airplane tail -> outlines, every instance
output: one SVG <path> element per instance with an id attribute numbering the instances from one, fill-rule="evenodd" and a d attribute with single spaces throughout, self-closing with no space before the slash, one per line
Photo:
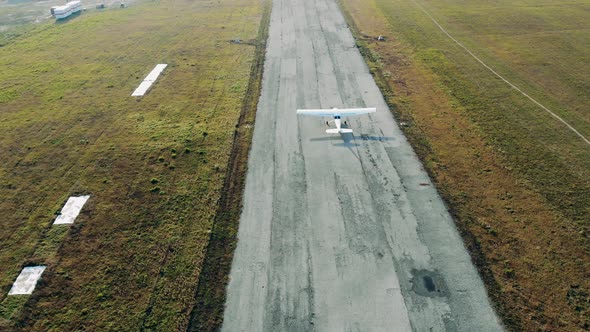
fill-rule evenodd
<path id="1" fill-rule="evenodd" d="M 345 133 L 351 133 L 354 131 L 351 129 L 343 128 L 339 129 L 333 128 L 335 129 L 328 129 L 327 128 L 326 133 L 332 134 Z"/>

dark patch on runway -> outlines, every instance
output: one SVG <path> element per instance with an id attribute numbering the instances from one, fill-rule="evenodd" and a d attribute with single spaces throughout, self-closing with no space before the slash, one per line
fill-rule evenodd
<path id="1" fill-rule="evenodd" d="M 420 295 L 429 297 L 446 296 L 447 290 L 444 280 L 439 273 L 433 271 L 425 270 L 412 270 L 413 277 L 411 281 L 412 285 L 412 290 L 416 293 Z"/>

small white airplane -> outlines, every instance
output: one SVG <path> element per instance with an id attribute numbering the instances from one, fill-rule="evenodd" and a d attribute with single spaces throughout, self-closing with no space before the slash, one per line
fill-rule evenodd
<path id="1" fill-rule="evenodd" d="M 376 108 L 357 108 L 343 109 L 334 108 L 330 109 L 298 109 L 297 112 L 298 115 L 304 115 L 317 116 L 332 117 L 335 124 L 336 128 L 331 128 L 326 130 L 326 133 L 334 134 L 341 133 L 352 133 L 354 130 L 347 128 L 341 128 L 342 116 L 352 116 L 376 112 Z M 328 122 L 325 123 L 328 125 Z"/>

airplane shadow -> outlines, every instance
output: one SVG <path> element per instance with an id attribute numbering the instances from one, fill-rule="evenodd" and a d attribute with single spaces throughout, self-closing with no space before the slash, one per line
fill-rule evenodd
<path id="1" fill-rule="evenodd" d="M 340 137 L 337 136 L 333 134 L 326 136 L 314 138 L 310 138 L 309 141 L 313 142 L 326 141 L 339 141 L 339 143 L 336 143 L 332 145 L 339 146 L 348 146 L 346 147 L 355 146 L 359 146 L 359 144 L 355 143 L 355 139 L 352 133 L 343 133 L 345 134 L 340 134 Z"/>
<path id="2" fill-rule="evenodd" d="M 312 142 L 321 141 L 329 141 L 338 139 L 342 142 L 333 144 L 333 145 L 338 146 L 343 146 L 347 147 L 354 146 L 360 146 L 356 142 L 357 140 L 368 141 L 391 141 L 395 139 L 393 137 L 375 136 L 371 136 L 364 134 L 357 136 L 352 133 L 344 133 L 340 134 L 340 138 L 334 135 L 319 137 L 315 138 L 311 138 L 308 140 Z"/>
<path id="3" fill-rule="evenodd" d="M 361 140 L 370 141 L 391 141 L 396 140 L 392 137 L 378 136 L 370 136 L 365 134 L 361 134 L 358 138 Z"/>
<path id="4" fill-rule="evenodd" d="M 314 138 L 309 139 L 310 142 L 325 141 L 335 141 L 331 146 L 339 147 L 343 147 L 349 149 L 352 154 L 359 160 L 358 152 L 355 148 L 359 147 L 361 145 L 357 143 L 359 140 L 370 141 L 390 141 L 395 139 L 391 137 L 375 136 L 371 136 L 363 134 L 355 137 L 353 133 L 341 133 L 339 137 L 335 135 L 326 136 Z"/>
<path id="5" fill-rule="evenodd" d="M 341 146 L 350 148 L 353 147 L 357 147 L 360 145 L 355 142 L 355 138 L 353 134 L 351 133 L 342 133 L 340 134 L 342 141 L 339 143 L 332 144 L 335 146 Z"/>

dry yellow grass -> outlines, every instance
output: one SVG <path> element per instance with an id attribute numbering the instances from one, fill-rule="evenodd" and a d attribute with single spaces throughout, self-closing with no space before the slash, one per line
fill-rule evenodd
<path id="1" fill-rule="evenodd" d="M 450 94 L 448 82 L 429 67 L 427 61 L 433 61 L 417 51 L 417 47 L 399 38 L 404 32 L 392 28 L 376 1 L 343 0 L 343 4 L 356 26 L 370 66 L 385 89 L 390 91 L 388 98 L 400 120 L 410 124 L 405 130 L 455 215 L 458 226 L 495 302 L 509 329 L 533 331 L 540 330 L 583 330 L 589 327 L 589 307 L 587 290 L 590 290 L 590 273 L 586 239 L 583 230 L 550 204 L 523 175 L 518 173 L 499 151 L 484 129 L 469 116 L 468 107 Z M 386 42 L 376 42 L 371 38 L 383 34 L 389 38 Z M 435 61 L 449 61 L 443 57 Z"/>

